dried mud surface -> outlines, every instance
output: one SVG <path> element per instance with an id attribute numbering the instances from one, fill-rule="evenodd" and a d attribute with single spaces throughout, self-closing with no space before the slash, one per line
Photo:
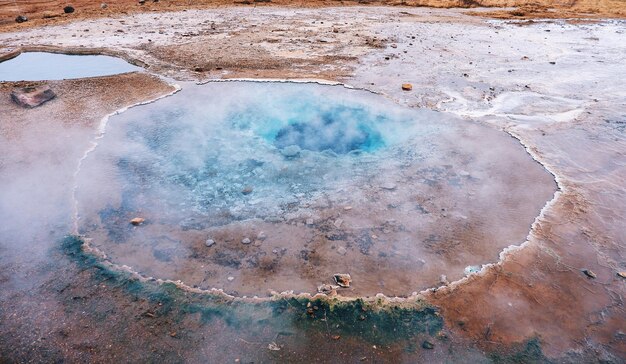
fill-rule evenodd
<path id="1" fill-rule="evenodd" d="M 338 327 L 324 325 L 325 316 L 309 315 L 307 306 L 286 309 L 321 325 L 319 332 L 288 319 L 289 329 L 276 329 L 258 309 L 253 320 L 243 321 L 222 315 L 206 324 L 193 312 L 160 296 L 128 292 L 128 284 L 78 262 L 57 248 L 71 221 L 71 185 L 76 164 L 89 146 L 100 118 L 115 109 L 172 92 L 171 86 L 143 74 L 49 83 L 60 96 L 38 109 L 23 111 L 10 103 L 8 95 L 15 84 L 1 84 L 0 117 L 2 192 L 0 262 L 0 321 L 2 357 L 15 361 L 133 361 L 149 359 L 172 361 L 258 361 L 295 360 L 318 361 L 483 362 L 496 361 L 621 362 L 625 359 L 624 280 L 616 273 L 624 270 L 626 149 L 622 79 L 626 76 L 623 38 L 624 24 L 618 21 L 576 25 L 554 20 L 531 23 L 487 21 L 451 10 L 411 9 L 367 8 L 312 9 L 246 8 L 131 15 L 121 18 L 94 20 L 0 35 L 1 49 L 48 49 L 114 53 L 130 60 L 140 60 L 148 69 L 177 79 L 198 80 L 234 77 L 279 77 L 328 78 L 375 91 L 403 105 L 428 108 L 463 116 L 515 135 L 535 159 L 556 176 L 560 191 L 537 220 L 523 248 L 505 253 L 502 262 L 452 285 L 421 294 L 424 299 L 438 309 L 446 327 L 438 333 L 409 335 L 394 343 L 364 337 L 381 324 L 365 318 L 361 333 L 337 334 Z M 411 81 L 414 91 L 406 93 L 398 86 Z M 158 28 L 148 36 L 143 32 L 148 23 Z M 423 340 L 433 341 L 435 350 L 422 348 Z M 240 30 L 227 27 L 227 22 L 240 24 Z M 321 349 L 334 354 L 320 358 Z M 174 50 L 181 45 L 180 58 Z"/>

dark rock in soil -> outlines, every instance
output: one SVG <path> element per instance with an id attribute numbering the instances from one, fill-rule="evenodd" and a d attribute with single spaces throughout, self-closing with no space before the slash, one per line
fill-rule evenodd
<path id="1" fill-rule="evenodd" d="M 26 108 L 33 108 L 38 106 L 56 97 L 56 94 L 51 90 L 49 86 L 40 86 L 38 87 L 28 87 L 24 88 L 16 89 L 11 93 L 11 97 L 14 102 L 19 105 Z"/>

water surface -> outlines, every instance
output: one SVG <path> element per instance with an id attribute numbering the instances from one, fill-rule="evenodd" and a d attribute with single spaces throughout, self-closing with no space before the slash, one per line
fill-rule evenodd
<path id="1" fill-rule="evenodd" d="M 27 81 L 71 79 L 112 75 L 142 70 L 140 67 L 134 66 L 121 59 L 113 57 L 100 55 L 72 55 L 43 52 L 25 52 L 14 58 L 0 63 L 0 81 Z"/>

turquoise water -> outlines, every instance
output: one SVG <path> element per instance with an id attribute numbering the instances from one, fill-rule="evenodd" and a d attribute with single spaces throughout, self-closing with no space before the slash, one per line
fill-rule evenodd
<path id="1" fill-rule="evenodd" d="M 14 58 L 0 63 L 0 81 L 26 81 L 71 79 L 102 76 L 131 72 L 142 70 L 140 67 L 134 66 L 121 59 L 109 56 L 95 55 L 71 55 L 42 52 L 25 52 Z"/>
<path id="2" fill-rule="evenodd" d="M 88 176 L 83 186 L 105 181 L 111 196 L 120 196 L 122 202 L 115 211 L 148 210 L 182 220 L 193 217 L 219 224 L 234 220 L 259 217 L 271 219 L 282 215 L 299 201 L 314 199 L 377 178 L 381 167 L 391 163 L 407 164 L 418 160 L 433 152 L 432 138 L 439 134 L 441 116 L 433 112 L 400 107 L 379 96 L 361 91 L 350 91 L 341 86 L 328 86 L 286 83 L 235 82 L 217 82 L 205 85 L 187 87 L 177 94 L 151 104 L 139 106 L 111 118 L 104 137 L 97 148 L 85 162 L 84 176 Z M 104 212 L 109 215 L 108 201 L 98 201 Z M 254 193 L 241 193 L 248 188 L 252 188 Z"/>

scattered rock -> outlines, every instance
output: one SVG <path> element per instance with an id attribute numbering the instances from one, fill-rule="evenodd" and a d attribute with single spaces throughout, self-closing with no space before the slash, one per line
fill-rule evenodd
<path id="1" fill-rule="evenodd" d="M 258 233 L 257 238 L 257 239 L 262 241 L 266 239 L 267 238 L 267 234 L 264 232 L 262 231 Z"/>
<path id="2" fill-rule="evenodd" d="M 145 221 L 145 219 L 140 217 L 136 217 L 132 219 L 131 218 L 130 222 L 132 225 L 137 226 L 143 224 Z"/>
<path id="3" fill-rule="evenodd" d="M 43 19 L 49 19 L 56 18 L 62 15 L 58 13 L 50 12 L 47 11 L 43 13 L 42 16 Z"/>
<path id="4" fill-rule="evenodd" d="M 617 275 L 622 278 L 625 278 L 626 280 L 626 271 L 619 271 L 621 272 L 617 272 Z"/>
<path id="5" fill-rule="evenodd" d="M 206 246 L 209 247 L 210 247 L 216 244 L 214 240 L 212 239 L 207 239 L 205 243 Z"/>
<path id="6" fill-rule="evenodd" d="M 240 242 L 243 244 L 247 245 L 251 243 L 251 239 L 247 238 L 245 238 Z"/>
<path id="7" fill-rule="evenodd" d="M 253 192 L 253 187 L 251 186 L 247 186 L 242 190 L 242 194 L 247 195 Z"/>
<path id="8" fill-rule="evenodd" d="M 583 269 L 582 271 L 587 277 L 595 279 L 597 277 L 595 273 L 592 271 L 587 269 Z"/>
<path id="9" fill-rule="evenodd" d="M 395 190 L 397 187 L 396 183 L 388 182 L 381 186 L 382 189 L 389 190 Z"/>
<path id="10" fill-rule="evenodd" d="M 227 278 L 227 280 L 232 282 L 234 279 L 234 277 L 230 276 Z"/>
<path id="11" fill-rule="evenodd" d="M 138 3 L 141 5 L 145 4 L 146 0 L 138 0 Z"/>
<path id="12" fill-rule="evenodd" d="M 297 157 L 300 153 L 301 152 L 301 148 L 299 146 L 295 145 L 291 145 L 282 149 L 281 152 L 282 155 L 287 158 L 293 158 Z"/>
<path id="13" fill-rule="evenodd" d="M 338 248 L 337 251 L 340 255 L 345 255 L 347 253 L 347 249 L 344 247 L 342 246 Z"/>
<path id="14" fill-rule="evenodd" d="M 26 16 L 22 15 L 20 15 L 16 17 L 15 22 L 20 23 L 21 23 L 25 22 L 29 20 Z"/>
<path id="15" fill-rule="evenodd" d="M 344 209 L 346 211 L 352 210 L 353 207 L 351 206 L 345 206 Z"/>
<path id="16" fill-rule="evenodd" d="M 402 87 L 401 85 L 403 91 L 411 91 L 412 89 L 412 84 L 408 83 L 404 83 L 403 85 L 402 83 Z"/>
<path id="17" fill-rule="evenodd" d="M 268 346 L 268 349 L 274 351 L 278 351 L 282 349 L 274 342 L 271 342 Z"/>
<path id="18" fill-rule="evenodd" d="M 64 13 L 69 14 L 74 12 L 75 11 L 74 7 L 68 5 L 63 8 Z"/>
<path id="19" fill-rule="evenodd" d="M 447 281 L 447 276 L 445 275 L 441 275 L 440 278 L 440 283 L 446 285 L 450 284 L 449 283 L 448 279 Z"/>
<path id="20" fill-rule="evenodd" d="M 317 289 L 319 293 L 328 294 L 328 295 L 332 295 L 336 294 L 336 290 L 341 287 L 334 285 L 327 284 L 323 284 L 319 286 L 318 285 Z"/>
<path id="21" fill-rule="evenodd" d="M 334 221 L 333 225 L 337 228 L 339 229 L 343 223 L 343 220 L 342 219 L 338 219 Z"/>
<path id="22" fill-rule="evenodd" d="M 335 281 L 339 286 L 343 288 L 347 288 L 350 286 L 351 282 L 351 276 L 348 274 L 344 274 L 338 273 L 333 275 L 333 277 Z"/>
<path id="23" fill-rule="evenodd" d="M 17 89 L 11 92 L 11 96 L 12 100 L 17 104 L 23 107 L 28 108 L 33 108 L 38 106 L 56 97 L 56 94 L 51 90 L 49 86 L 41 86 L 39 87 L 29 87 Z"/>
<path id="24" fill-rule="evenodd" d="M 109 6 L 105 3 L 101 3 L 100 7 L 102 8 L 100 9 L 105 9 Z"/>
<path id="25" fill-rule="evenodd" d="M 422 343 L 422 348 L 427 349 L 429 350 L 434 349 L 434 344 L 426 340 Z"/>
<path id="26" fill-rule="evenodd" d="M 342 337 L 339 335 L 333 335 L 330 337 L 334 340 L 338 340 Z"/>

